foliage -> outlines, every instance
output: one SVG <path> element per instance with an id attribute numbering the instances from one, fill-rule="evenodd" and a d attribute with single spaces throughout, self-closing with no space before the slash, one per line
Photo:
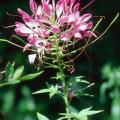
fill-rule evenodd
<path id="1" fill-rule="evenodd" d="M 38 119 L 41 120 L 50 120 L 48 118 L 39 113 L 37 113 Z"/>
<path id="2" fill-rule="evenodd" d="M 44 72 L 42 71 L 32 74 L 30 74 L 23 76 L 22 75 L 24 70 L 24 66 L 21 66 L 19 67 L 15 70 L 12 63 L 8 62 L 8 64 L 6 66 L 5 71 L 2 72 L 5 73 L 5 77 L 3 81 L 2 79 L 2 83 L 0 83 L 0 87 L 2 87 L 8 85 L 17 84 L 23 81 L 31 80 L 37 77 Z"/>
<path id="3" fill-rule="evenodd" d="M 106 95 L 106 91 L 109 90 L 110 90 L 109 95 L 109 96 L 112 100 L 111 107 L 111 118 L 114 120 L 119 120 L 120 114 L 119 115 L 120 111 L 120 91 L 119 93 L 120 89 L 120 68 L 114 67 L 110 64 L 108 64 L 104 66 L 102 70 L 102 78 L 108 80 L 102 84 L 100 92 L 101 94 L 101 101 L 104 102 L 105 102 Z"/>

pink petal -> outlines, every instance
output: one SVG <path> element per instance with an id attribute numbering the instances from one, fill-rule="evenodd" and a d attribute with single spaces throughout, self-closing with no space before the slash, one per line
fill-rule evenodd
<path id="1" fill-rule="evenodd" d="M 58 26 L 52 26 L 51 32 L 52 31 L 53 33 L 57 33 L 61 31 L 60 30 Z"/>
<path id="2" fill-rule="evenodd" d="M 68 21 L 68 16 L 64 16 L 59 19 L 60 24 L 63 24 Z"/>
<path id="3" fill-rule="evenodd" d="M 79 24 L 78 30 L 83 31 L 85 31 L 87 28 L 87 24 L 85 23 L 83 24 Z"/>
<path id="4" fill-rule="evenodd" d="M 35 15 L 37 11 L 37 5 L 35 1 L 36 0 L 30 0 L 30 7 L 33 14 Z"/>
<path id="5" fill-rule="evenodd" d="M 74 5 L 76 1 L 77 0 L 71 0 L 70 3 L 71 4 L 73 4 Z"/>
<path id="6" fill-rule="evenodd" d="M 70 14 L 68 17 L 68 21 L 66 22 L 74 22 L 75 20 L 75 15 L 74 14 Z"/>
<path id="7" fill-rule="evenodd" d="M 71 1 L 69 0 L 65 0 L 67 4 Z"/>
<path id="8" fill-rule="evenodd" d="M 61 0 L 59 0 L 56 5 L 56 13 L 58 19 L 61 15 L 63 11 L 63 4 Z"/>
<path id="9" fill-rule="evenodd" d="M 67 36 L 69 36 L 69 38 L 73 36 L 73 30 L 69 30 L 67 31 L 66 32 Z"/>
<path id="10" fill-rule="evenodd" d="M 77 29 L 81 31 L 86 31 L 84 30 L 91 29 L 93 27 L 93 23 L 91 22 L 89 23 L 82 23 L 77 25 Z"/>
<path id="11" fill-rule="evenodd" d="M 28 40 L 30 45 L 34 45 L 36 41 L 36 39 L 35 38 L 30 36 L 31 37 L 28 37 L 27 41 Z"/>
<path id="12" fill-rule="evenodd" d="M 23 19 L 25 23 L 32 21 L 31 20 L 31 18 L 26 16 L 23 16 Z"/>
<path id="13" fill-rule="evenodd" d="M 48 23 L 48 19 L 46 17 L 40 16 L 38 15 L 37 17 L 39 22 L 42 24 L 42 22 L 47 23 Z"/>
<path id="14" fill-rule="evenodd" d="M 39 22 L 36 20 L 38 19 L 34 19 L 23 17 L 23 19 L 25 23 L 28 27 L 32 29 L 37 27 L 38 25 L 39 27 Z"/>
<path id="15" fill-rule="evenodd" d="M 26 44 L 24 48 L 23 47 L 23 52 L 24 52 L 30 48 L 28 47 L 32 47 L 31 46 L 30 44 Z"/>
<path id="16" fill-rule="evenodd" d="M 33 33 L 33 31 L 23 24 L 19 22 L 16 22 L 15 25 L 16 25 L 16 29 L 20 31 L 21 33 L 25 34 L 29 34 Z"/>
<path id="17" fill-rule="evenodd" d="M 69 38 L 67 34 L 63 34 L 60 36 L 60 40 L 64 41 L 65 42 L 69 40 Z"/>
<path id="18" fill-rule="evenodd" d="M 69 13 L 68 5 L 70 1 L 71 0 L 65 0 L 61 1 L 63 2 L 63 11 L 65 15 L 68 11 Z"/>
<path id="19" fill-rule="evenodd" d="M 52 11 L 48 3 L 44 0 L 42 3 L 43 9 L 44 14 L 46 14 L 49 18 L 51 15 L 51 13 Z"/>
<path id="20" fill-rule="evenodd" d="M 39 4 L 36 15 L 39 15 L 37 16 L 42 15 L 42 9 L 40 5 Z"/>
<path id="21" fill-rule="evenodd" d="M 75 38 L 79 38 L 82 39 L 83 38 L 80 32 L 75 32 L 74 35 Z"/>
<path id="22" fill-rule="evenodd" d="M 41 34 L 41 37 L 45 38 L 49 36 L 50 32 L 47 30 L 45 29 L 41 29 L 39 30 Z"/>
<path id="23" fill-rule="evenodd" d="M 87 24 L 87 29 L 91 29 L 93 26 L 93 22 L 91 22 Z"/>
<path id="24" fill-rule="evenodd" d="M 18 29 L 16 27 L 15 31 L 18 35 L 23 36 L 28 36 L 28 34 L 23 33 Z"/>
<path id="25" fill-rule="evenodd" d="M 86 22 L 93 16 L 90 14 L 84 14 L 81 18 L 81 22 Z"/>
<path id="26" fill-rule="evenodd" d="M 67 9 L 67 4 L 66 0 L 63 0 L 63 12 L 66 13 Z"/>
<path id="27" fill-rule="evenodd" d="M 86 33 L 85 31 L 85 36 L 88 37 L 92 37 L 92 36 L 96 38 L 97 38 L 96 34 L 92 33 L 94 32 L 88 31 Z"/>
<path id="28" fill-rule="evenodd" d="M 36 54 L 32 54 L 28 56 L 29 62 L 31 64 L 33 64 L 34 63 L 36 58 Z"/>
<path id="29" fill-rule="evenodd" d="M 23 18 L 23 16 L 26 17 L 30 17 L 27 13 L 19 8 L 18 7 L 18 12 Z"/>
<path id="30" fill-rule="evenodd" d="M 69 9 L 72 14 L 73 11 L 73 6 L 76 0 L 71 0 L 70 3 L 70 8 Z"/>
<path id="31" fill-rule="evenodd" d="M 79 11 L 80 7 L 80 4 L 78 2 L 74 7 L 73 13 L 74 12 L 75 13 Z"/>

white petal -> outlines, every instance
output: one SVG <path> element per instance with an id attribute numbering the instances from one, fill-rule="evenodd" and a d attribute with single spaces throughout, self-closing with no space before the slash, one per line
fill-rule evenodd
<path id="1" fill-rule="evenodd" d="M 32 54 L 28 56 L 29 60 L 29 63 L 32 64 L 35 62 L 36 54 Z"/>

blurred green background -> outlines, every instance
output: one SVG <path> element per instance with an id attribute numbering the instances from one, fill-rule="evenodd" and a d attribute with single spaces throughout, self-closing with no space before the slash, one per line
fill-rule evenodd
<path id="1" fill-rule="evenodd" d="M 74 98 L 72 104 L 80 110 L 90 106 L 94 106 L 94 109 L 102 109 L 105 111 L 102 113 L 89 118 L 92 120 L 119 120 L 120 118 L 120 59 L 120 16 L 119 18 L 106 34 L 98 41 L 87 49 L 87 54 L 89 55 L 84 54 L 79 57 L 75 64 L 76 74 L 85 75 L 88 81 L 97 83 L 94 87 L 88 90 L 88 91 L 96 96 L 93 98 L 89 98 L 85 97 L 79 100 Z M 57 95 L 51 101 L 47 95 L 32 95 L 31 93 L 37 90 L 46 86 L 46 81 L 49 81 L 49 77 L 54 73 L 54 70 L 46 70 L 44 74 L 35 80 L 29 82 L 21 83 L 15 86 L 8 86 L 0 89 L 0 120 L 4 120 L 4 116 L 6 120 L 37 120 L 36 113 L 37 111 L 43 114 L 48 115 L 52 120 L 56 119 L 58 113 L 63 111 L 64 104 L 62 100 Z M 17 7 L 21 8 L 29 13 L 30 13 L 29 6 L 29 0 L 4 0 L 0 2 L 0 38 L 10 39 L 11 34 L 15 34 L 14 28 L 5 29 L 4 26 L 14 25 L 15 21 L 20 21 L 19 17 L 10 16 L 5 13 L 9 12 L 10 14 L 17 15 Z M 120 10 L 120 0 L 96 0 L 89 8 L 84 11 L 92 12 L 93 16 L 105 16 L 105 18 L 102 22 L 98 29 L 97 28 L 98 35 L 108 26 L 111 21 Z M 16 61 L 16 67 L 20 65 L 25 65 L 25 72 L 30 73 L 36 69 L 33 66 L 28 64 L 27 53 L 23 54 L 21 49 L 17 48 L 6 43 L 0 43 L 0 72 L 4 69 L 8 61 Z M 81 0 L 81 8 L 86 4 L 92 0 Z M 18 42 L 15 38 L 11 40 Z M 2 81 L 2 77 L 0 74 L 0 81 Z M 41 0 L 37 0 L 38 3 Z"/>

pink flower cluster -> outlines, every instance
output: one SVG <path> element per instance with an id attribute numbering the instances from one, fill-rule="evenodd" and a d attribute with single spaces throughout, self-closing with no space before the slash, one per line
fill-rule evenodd
<path id="1" fill-rule="evenodd" d="M 27 36 L 28 43 L 24 48 L 24 50 L 27 50 L 29 47 L 34 46 L 38 51 L 43 53 L 51 46 L 53 42 L 50 42 L 49 37 L 52 36 L 57 35 L 59 40 L 63 42 L 68 42 L 71 40 L 81 40 L 87 37 L 95 36 L 95 35 L 91 30 L 93 26 L 93 24 L 90 20 L 92 16 L 90 13 L 89 13 L 82 15 L 80 13 L 80 3 L 77 2 L 77 0 L 58 0 L 58 1 L 55 5 L 55 1 L 53 0 L 51 5 L 50 0 L 41 0 L 41 5 L 37 5 L 35 1 L 36 0 L 30 0 L 30 8 L 32 12 L 32 15 L 30 16 L 24 11 L 18 8 L 18 12 L 19 14 L 22 18 L 24 22 L 25 23 L 17 22 L 15 24 L 16 26 L 15 31 L 18 35 L 23 36 Z"/>

